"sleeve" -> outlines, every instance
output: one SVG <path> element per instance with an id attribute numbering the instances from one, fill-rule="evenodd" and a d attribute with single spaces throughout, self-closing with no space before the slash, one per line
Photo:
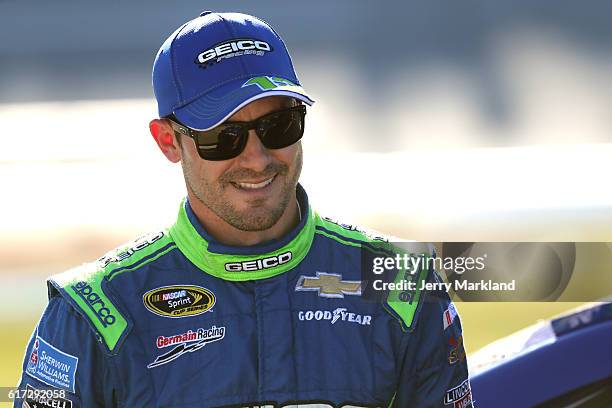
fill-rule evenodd
<path id="1" fill-rule="evenodd" d="M 418 321 L 413 331 L 409 332 L 396 395 L 392 406 L 398 408 L 413 407 L 473 408 L 466 356 L 464 348 L 461 323 L 456 310 L 446 291 L 425 292 Z M 435 272 L 431 274 L 433 282 L 442 282 Z"/>
<path id="2" fill-rule="evenodd" d="M 117 407 L 115 389 L 112 383 L 112 377 L 108 358 L 103 352 L 95 335 L 86 322 L 60 295 L 51 298 L 32 336 L 26 349 L 19 386 L 18 398 L 15 399 L 13 407 L 30 408 L 59 407 L 63 408 L 98 407 Z"/>

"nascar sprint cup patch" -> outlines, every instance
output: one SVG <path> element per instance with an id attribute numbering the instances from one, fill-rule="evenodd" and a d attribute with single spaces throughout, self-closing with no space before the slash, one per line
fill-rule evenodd
<path id="1" fill-rule="evenodd" d="M 143 296 L 143 302 L 145 307 L 151 312 L 162 317 L 179 318 L 199 315 L 207 312 L 211 310 L 215 304 L 216 300 L 214 293 L 207 289 L 199 286 L 189 285 L 172 285 L 157 288 L 146 292 Z"/>

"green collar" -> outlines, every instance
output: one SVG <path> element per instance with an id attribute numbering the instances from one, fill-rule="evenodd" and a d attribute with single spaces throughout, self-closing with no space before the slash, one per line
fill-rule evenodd
<path id="1" fill-rule="evenodd" d="M 213 240 L 205 231 L 195 216 L 187 199 L 182 202 L 176 223 L 168 231 L 180 250 L 193 264 L 206 273 L 225 280 L 240 281 L 263 279 L 278 275 L 292 269 L 300 263 L 309 251 L 315 232 L 315 214 L 309 206 L 306 193 L 299 184 L 296 191 L 298 200 L 302 209 L 302 220 L 294 229 L 283 238 L 254 246 L 238 247 L 223 245 Z"/>

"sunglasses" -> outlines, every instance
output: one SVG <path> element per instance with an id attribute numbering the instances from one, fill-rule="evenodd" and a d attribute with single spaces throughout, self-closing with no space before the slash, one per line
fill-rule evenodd
<path id="1" fill-rule="evenodd" d="M 180 133 L 194 139 L 199 154 L 202 159 L 214 161 L 228 160 L 237 157 L 244 149 L 247 142 L 249 130 L 254 129 L 262 144 L 269 149 L 280 149 L 292 145 L 303 137 L 306 108 L 303 104 L 267 114 L 253 121 L 247 122 L 225 122 L 212 129 L 205 131 L 194 130 L 178 122 L 173 118 L 167 118 L 176 134 Z"/>

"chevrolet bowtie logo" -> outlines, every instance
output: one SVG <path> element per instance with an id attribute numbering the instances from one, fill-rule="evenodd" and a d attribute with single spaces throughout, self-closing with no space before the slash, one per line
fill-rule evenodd
<path id="1" fill-rule="evenodd" d="M 315 277 L 301 276 L 297 282 L 295 290 L 298 291 L 317 291 L 319 296 L 333 298 L 344 298 L 344 295 L 361 295 L 361 281 L 343 281 L 341 275 L 321 272 L 317 272 Z"/>

